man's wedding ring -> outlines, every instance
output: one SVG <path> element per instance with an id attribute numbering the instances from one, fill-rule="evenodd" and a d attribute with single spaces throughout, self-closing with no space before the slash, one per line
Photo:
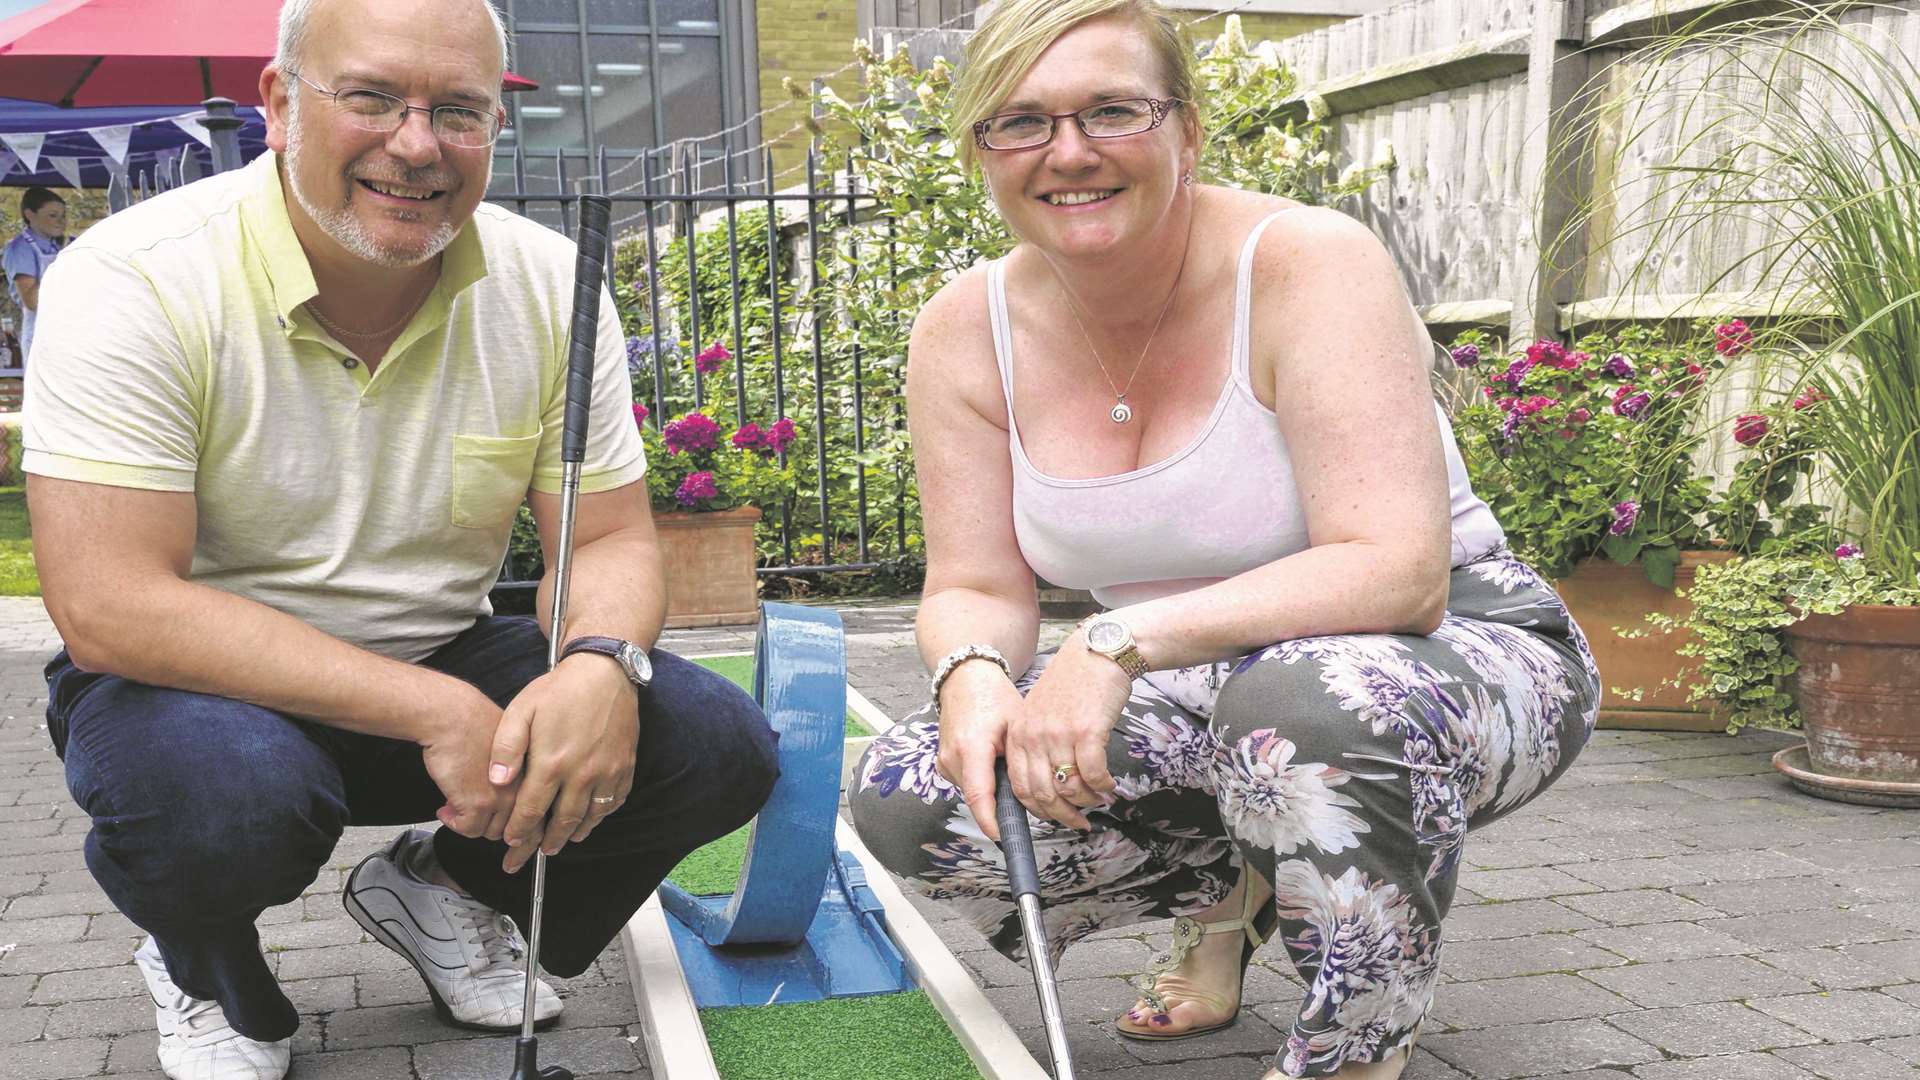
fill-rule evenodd
<path id="1" fill-rule="evenodd" d="M 594 796 L 590 798 L 591 803 L 603 805 L 611 804 L 617 801 L 617 797 L 611 796 Z"/>
<path id="2" fill-rule="evenodd" d="M 1055 786 L 1062 786 L 1068 783 L 1073 774 L 1077 772 L 1076 765 L 1069 763 L 1055 764 L 1052 776 Z"/>

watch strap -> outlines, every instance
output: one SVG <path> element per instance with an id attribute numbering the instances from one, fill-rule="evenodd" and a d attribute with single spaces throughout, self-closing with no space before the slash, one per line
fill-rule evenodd
<path id="1" fill-rule="evenodd" d="M 1127 643 L 1112 652 L 1096 648 L 1085 637 L 1087 624 L 1111 614 L 1097 613 L 1082 620 L 1077 628 L 1082 634 L 1088 651 L 1109 658 L 1119 665 L 1130 679 L 1138 679 L 1149 672 L 1150 666 L 1129 633 Z"/>
<path id="2" fill-rule="evenodd" d="M 561 659 L 579 652 L 590 652 L 618 659 L 627 643 L 621 639 L 608 636 L 586 635 L 571 639 L 564 647 L 559 655 Z"/>

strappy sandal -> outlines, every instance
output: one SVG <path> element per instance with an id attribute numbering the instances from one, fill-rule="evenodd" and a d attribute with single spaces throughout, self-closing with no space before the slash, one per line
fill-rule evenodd
<path id="1" fill-rule="evenodd" d="M 1162 986 L 1162 978 L 1178 969 L 1190 951 L 1207 935 L 1238 932 L 1244 934 L 1240 968 L 1240 985 L 1244 984 L 1245 975 L 1255 951 L 1270 935 L 1277 920 L 1277 910 L 1270 898 L 1258 912 L 1249 914 L 1243 909 L 1242 918 L 1206 924 L 1187 916 L 1176 917 L 1172 944 L 1167 952 L 1155 958 L 1152 968 L 1135 983 L 1154 1015 L 1170 1015 L 1174 1005 L 1192 1002 L 1205 1004 L 1215 1001 L 1210 995 L 1190 993 L 1177 985 Z M 1236 993 L 1231 1010 L 1221 1022 L 1174 1033 L 1160 1033 L 1146 1027 L 1128 1027 L 1126 1016 L 1115 1021 L 1116 1034 L 1140 1041 L 1173 1041 L 1201 1036 L 1225 1029 L 1236 1023 L 1239 1015 L 1240 994 Z M 1245 896 L 1250 906 L 1252 891 L 1250 886 Z M 1171 982 L 1185 982 L 1176 976 Z"/>

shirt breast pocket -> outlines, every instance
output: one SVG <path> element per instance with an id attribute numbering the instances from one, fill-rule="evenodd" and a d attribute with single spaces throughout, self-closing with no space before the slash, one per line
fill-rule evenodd
<path id="1" fill-rule="evenodd" d="M 478 529 L 498 528 L 511 521 L 529 488 L 541 436 L 537 433 L 525 436 L 454 435 L 453 446 L 451 521 L 455 527 Z"/>

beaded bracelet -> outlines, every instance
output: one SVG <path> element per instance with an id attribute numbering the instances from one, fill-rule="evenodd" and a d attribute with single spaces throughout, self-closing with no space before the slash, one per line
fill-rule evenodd
<path id="1" fill-rule="evenodd" d="M 961 664 L 969 660 L 982 659 L 994 662 L 1011 680 L 1012 676 L 1009 663 L 1001 653 L 991 645 L 976 643 L 958 647 L 945 656 L 936 666 L 931 679 L 931 694 L 935 716 L 939 711 L 939 695 L 942 685 Z"/>

